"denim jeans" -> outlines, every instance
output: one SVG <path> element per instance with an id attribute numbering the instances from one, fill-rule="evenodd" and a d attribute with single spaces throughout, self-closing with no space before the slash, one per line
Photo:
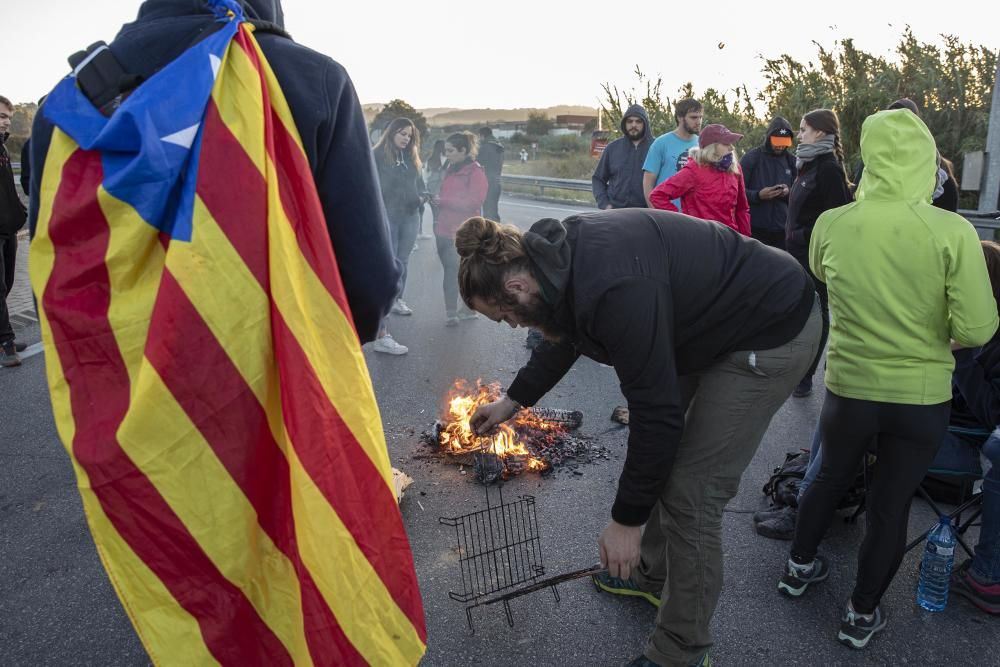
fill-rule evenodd
<path id="1" fill-rule="evenodd" d="M 392 214 L 388 215 L 391 242 L 395 256 L 401 263 L 403 268 L 400 291 L 398 298 L 402 299 L 406 284 L 408 260 L 414 248 L 420 223 L 419 210 L 406 214 Z"/>
<path id="2" fill-rule="evenodd" d="M 931 468 L 935 469 L 983 475 L 983 497 L 980 534 L 971 566 L 980 580 L 992 583 L 1000 583 L 1000 427 L 984 441 L 973 437 L 965 437 L 949 432 L 945 437 Z"/>
<path id="3" fill-rule="evenodd" d="M 810 450 L 809 461 L 803 480 L 800 484 L 796 500 L 801 501 L 806 490 L 816 478 L 822 465 L 822 451 L 821 447 L 822 437 L 819 422 L 817 422 L 814 432 Z"/>

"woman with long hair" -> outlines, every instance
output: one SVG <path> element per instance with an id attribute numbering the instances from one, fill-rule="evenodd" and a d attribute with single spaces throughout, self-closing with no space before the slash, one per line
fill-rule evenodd
<path id="1" fill-rule="evenodd" d="M 445 154 L 445 142 L 442 138 L 434 142 L 433 147 L 424 165 L 424 180 L 428 196 L 432 198 L 439 194 L 442 180 L 448 163 Z M 417 238 L 424 239 L 433 238 L 433 234 L 421 233 Z M 433 206 L 431 206 L 432 218 L 436 222 L 437 214 Z M 423 229 L 423 223 L 421 219 L 421 229 Z"/>
<path id="2" fill-rule="evenodd" d="M 823 336 L 819 354 L 793 393 L 797 397 L 808 396 L 812 391 L 812 379 L 829 335 L 829 309 L 826 285 L 811 273 L 808 257 L 811 235 L 817 218 L 826 211 L 852 202 L 851 185 L 846 173 L 839 119 L 834 111 L 827 109 L 815 109 L 801 118 L 796 155 L 798 174 L 789 193 L 788 216 L 786 227 L 786 248 L 810 273 L 820 298 L 823 320 Z"/>
<path id="3" fill-rule="evenodd" d="M 439 194 L 431 200 L 435 215 L 434 229 L 438 253 L 443 269 L 443 287 L 446 315 L 446 326 L 456 326 L 460 320 L 474 319 L 478 316 L 463 303 L 459 306 L 457 277 L 459 260 L 455 245 L 455 234 L 459 227 L 466 219 L 481 215 L 488 188 L 488 181 L 484 169 L 476 160 L 478 145 L 477 137 L 470 132 L 457 132 L 447 137 L 443 149 L 448 163 L 441 182 Z"/>
<path id="4" fill-rule="evenodd" d="M 808 251 L 810 266 L 817 279 L 828 286 L 831 323 L 825 380 L 827 389 L 820 419 L 822 462 L 817 476 L 800 500 L 793 542 L 777 589 L 794 598 L 830 576 L 830 568 L 818 551 L 840 501 L 874 442 L 879 463 L 867 491 L 865 536 L 859 550 L 855 587 L 844 608 L 837 639 L 851 648 L 862 649 L 887 623 L 879 605 L 904 557 L 910 502 L 937 452 L 948 427 L 952 393 L 953 346 L 974 347 L 990 342 L 998 326 L 998 311 L 982 249 L 975 229 L 962 217 L 930 205 L 936 182 L 937 160 L 935 141 L 921 119 L 905 110 L 878 112 L 864 120 L 860 142 L 866 170 L 856 203 L 825 212 L 815 224 Z M 809 129 L 817 127 L 807 114 Z"/>
<path id="5" fill-rule="evenodd" d="M 403 269 L 399 294 L 391 312 L 400 315 L 411 315 L 412 311 L 402 298 L 406 283 L 408 259 L 414 247 L 419 224 L 419 209 L 423 201 L 425 189 L 421 173 L 421 161 L 419 155 L 420 136 L 413 122 L 407 118 L 400 117 L 391 121 L 373 148 L 374 157 L 379 174 L 382 195 L 387 215 L 394 252 Z M 407 347 L 395 342 L 384 323 L 378 337 L 372 348 L 379 352 L 398 355 L 407 353 Z"/>
<path id="6" fill-rule="evenodd" d="M 751 233 L 749 207 L 742 175 L 734 146 L 744 136 L 730 131 L 722 124 L 709 124 L 698 136 L 699 148 L 691 150 L 686 165 L 675 174 L 655 187 L 648 197 L 654 208 L 678 212 L 673 200 L 680 198 L 684 214 L 703 219 L 717 221 L 748 237 Z"/>

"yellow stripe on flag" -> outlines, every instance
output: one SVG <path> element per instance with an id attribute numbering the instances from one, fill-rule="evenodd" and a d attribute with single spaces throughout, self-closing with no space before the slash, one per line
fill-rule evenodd
<path id="1" fill-rule="evenodd" d="M 279 550 L 259 525 L 255 510 L 151 365 L 146 363 L 139 372 L 135 395 L 128 414 L 119 430 L 119 440 L 138 468 L 147 476 L 220 572 L 243 592 L 265 622 L 300 666 L 312 664 L 305 637 L 299 581 L 293 565 Z"/>
<path id="2" fill-rule="evenodd" d="M 89 477 L 73 456 L 72 447 L 76 431 L 71 406 L 68 386 L 64 378 L 59 358 L 52 344 L 52 332 L 44 308 L 39 308 L 39 319 L 46 347 L 46 369 L 57 430 L 68 451 L 75 472 L 85 514 L 100 558 L 115 590 L 154 664 L 163 664 L 168 661 L 178 664 L 213 665 L 218 663 L 205 647 L 197 621 L 177 603 L 159 579 L 132 550 L 109 521 L 95 494 L 90 489 Z M 40 304 L 54 264 L 54 251 L 49 232 L 52 207 L 65 163 L 77 149 L 77 145 L 59 129 L 54 129 L 45 165 L 41 188 L 43 192 L 36 230 L 30 249 L 30 271 L 31 281 Z"/>
<path id="3" fill-rule="evenodd" d="M 272 298 L 315 371 L 327 397 L 380 473 L 388 488 L 392 489 L 392 474 L 379 412 L 363 355 L 355 331 L 345 315 L 303 256 L 292 226 L 282 210 L 278 208 L 272 212 L 276 218 L 269 226 L 269 262 L 272 267 L 282 267 L 270 273 Z M 278 186 L 274 179 L 268 179 L 268 199 L 273 202 L 278 196 Z"/>
<path id="4" fill-rule="evenodd" d="M 260 77 L 256 69 L 242 48 L 234 44 L 227 50 L 226 58 L 212 92 L 212 97 L 227 127 L 238 137 L 242 147 L 261 173 L 265 170 L 266 149 L 263 142 L 264 136 L 265 111 L 263 107 L 263 96 Z"/>
<path id="5" fill-rule="evenodd" d="M 345 527 L 292 451 L 282 421 L 276 369 L 268 361 L 274 358 L 251 351 L 262 345 L 271 346 L 269 322 L 244 321 L 249 313 L 268 312 L 269 303 L 265 294 L 222 231 L 208 213 L 200 199 L 195 199 L 197 242 L 188 247 L 178 244 L 167 256 L 168 267 L 242 376 L 267 411 L 272 433 L 284 452 L 291 468 L 294 518 L 301 556 L 325 600 L 353 645 L 373 664 L 400 664 L 399 660 L 387 662 L 377 658 L 391 645 L 401 645 L 408 665 L 417 662 L 422 652 L 417 652 L 420 642 L 412 625 L 400 609 Z M 343 591 L 364 589 L 365 595 L 345 595 Z"/>
<path id="6" fill-rule="evenodd" d="M 288 456 L 292 467 L 295 521 L 300 530 L 300 554 L 345 633 L 352 643 L 371 665 L 416 665 L 424 654 L 424 647 L 412 623 L 400 609 L 369 562 L 357 548 L 343 524 L 293 452 Z"/>

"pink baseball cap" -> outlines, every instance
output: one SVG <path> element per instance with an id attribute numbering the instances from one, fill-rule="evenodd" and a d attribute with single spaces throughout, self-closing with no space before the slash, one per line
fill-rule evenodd
<path id="1" fill-rule="evenodd" d="M 715 143 L 734 144 L 738 142 L 743 138 L 742 134 L 732 132 L 722 124 L 711 124 L 703 127 L 699 135 L 699 147 L 703 148 Z"/>

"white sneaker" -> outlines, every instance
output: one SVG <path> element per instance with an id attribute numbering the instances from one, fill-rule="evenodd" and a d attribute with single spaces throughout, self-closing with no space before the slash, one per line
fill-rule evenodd
<path id="1" fill-rule="evenodd" d="M 420 233 L 417 238 L 421 240 L 428 240 L 434 238 L 433 235 L 426 233 Z"/>
<path id="2" fill-rule="evenodd" d="M 372 349 L 377 352 L 394 355 L 404 355 L 408 353 L 408 347 L 398 343 L 388 334 L 372 342 Z"/>
<path id="3" fill-rule="evenodd" d="M 413 314 L 412 309 L 401 299 L 397 299 L 391 309 L 391 312 L 395 314 L 408 316 Z"/>

